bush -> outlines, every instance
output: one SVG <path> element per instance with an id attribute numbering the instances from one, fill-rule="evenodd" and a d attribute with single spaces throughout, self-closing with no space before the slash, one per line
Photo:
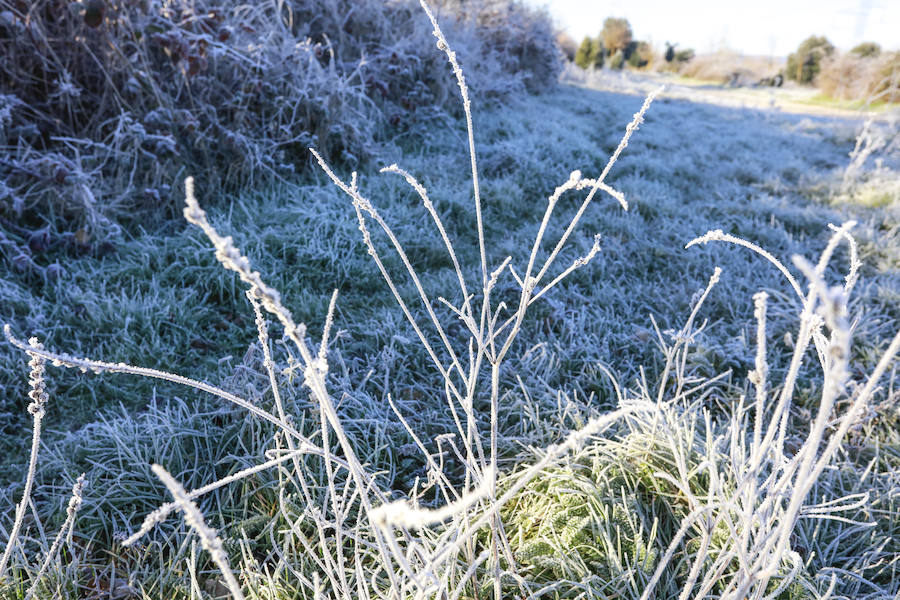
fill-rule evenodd
<path id="1" fill-rule="evenodd" d="M 771 73 L 771 66 L 768 60 L 745 56 L 726 50 L 721 50 L 713 54 L 706 54 L 694 57 L 689 62 L 679 63 L 679 73 L 685 76 L 719 83 L 725 85 L 748 85 L 756 83 Z"/>
<path id="2" fill-rule="evenodd" d="M 571 62 L 574 62 L 579 45 L 573 38 L 563 31 L 558 31 L 556 38 L 557 43 L 567 60 Z"/>
<path id="3" fill-rule="evenodd" d="M 637 69 L 646 67 L 652 63 L 654 55 L 652 48 L 649 43 L 640 41 L 630 43 L 627 52 L 627 63 L 633 68 Z"/>
<path id="4" fill-rule="evenodd" d="M 590 58 L 593 53 L 593 41 L 589 36 L 585 36 L 578 48 L 574 60 L 575 64 L 580 67 L 585 69 L 591 66 L 591 60 Z"/>
<path id="5" fill-rule="evenodd" d="M 605 50 L 600 42 L 599 38 L 594 40 L 591 53 L 589 57 L 590 64 L 595 68 L 602 68 L 605 62 L 606 54 Z"/>
<path id="6" fill-rule="evenodd" d="M 620 70 L 624 67 L 625 63 L 625 56 L 623 51 L 617 50 L 610 56 L 609 61 L 609 68 L 615 70 Z"/>
<path id="7" fill-rule="evenodd" d="M 175 216 L 177 183 L 186 167 L 203 172 L 203 184 L 216 193 L 257 187 L 260 179 L 291 179 L 309 166 L 308 146 L 314 145 L 335 161 L 354 166 L 372 156 L 375 140 L 414 129 L 417 123 L 457 110 L 441 63 L 431 54 L 431 33 L 414 0 L 293 0 L 288 2 L 249 4 L 235 0 L 183 2 L 111 0 L 77 3 L 60 0 L 2 0 L 0 8 L 0 145 L 6 157 L 0 164 L 4 190 L 0 197 L 0 216 L 25 228 L 54 227 L 81 231 L 84 239 L 104 239 L 117 234 L 119 225 Z M 538 91 L 554 84 L 562 64 L 549 16 L 509 0 L 499 0 L 473 7 L 449 0 L 441 4 L 461 56 L 470 68 L 472 86 L 482 98 L 499 97 L 517 90 Z"/>
<path id="8" fill-rule="evenodd" d="M 478 22 L 475 31 L 477 44 L 470 43 L 474 50 L 467 54 L 473 66 L 478 63 L 475 50 L 481 53 L 480 59 L 488 64 L 495 63 L 499 65 L 498 81 L 505 89 L 494 88 L 486 81 L 476 81 L 477 85 L 496 97 L 500 97 L 510 91 L 510 85 L 503 80 L 512 77 L 523 84 L 528 92 L 537 93 L 555 86 L 563 65 L 563 54 L 557 43 L 557 35 L 549 15 L 545 10 L 529 7 L 522 3 L 510 0 L 493 0 L 469 9 L 464 3 L 459 13 L 466 18 L 469 10 L 477 11 L 471 16 Z M 486 64 L 479 69 L 485 72 Z M 418 14 L 417 6 L 414 14 Z"/>
<path id="9" fill-rule="evenodd" d="M 876 77 L 877 69 L 874 61 L 862 58 L 852 53 L 845 54 L 841 53 L 825 58 L 822 62 L 820 71 L 815 81 L 815 85 L 827 95 L 834 98 L 845 100 L 850 100 L 868 96 L 871 85 L 871 80 Z"/>
<path id="10" fill-rule="evenodd" d="M 687 63 L 691 61 L 695 58 L 695 51 L 692 49 L 684 49 L 676 52 L 675 55 L 675 62 L 680 63 Z"/>
<path id="11" fill-rule="evenodd" d="M 677 51 L 674 56 L 675 62 L 682 64 L 687 63 L 691 61 L 695 58 L 695 51 L 689 48 Z"/>
<path id="12" fill-rule="evenodd" d="M 854 47 L 849 52 L 861 58 L 866 58 L 878 56 L 881 52 L 881 46 L 874 42 L 863 42 Z"/>
<path id="13" fill-rule="evenodd" d="M 900 102 L 900 51 L 893 52 L 881 55 L 877 63 L 876 77 L 873 81 L 870 91 L 870 96 L 873 100 L 894 103 Z"/>
<path id="14" fill-rule="evenodd" d="M 815 84 L 824 94 L 837 99 L 863 102 L 867 104 L 875 102 L 900 102 L 900 52 L 885 53 L 864 57 L 852 52 L 844 54 L 835 54 L 823 60 Z"/>
<path id="15" fill-rule="evenodd" d="M 806 84 L 812 83 L 820 70 L 822 61 L 833 54 L 835 50 L 834 46 L 823 36 L 811 36 L 802 42 L 796 51 L 788 56 L 785 71 L 785 78 Z"/>

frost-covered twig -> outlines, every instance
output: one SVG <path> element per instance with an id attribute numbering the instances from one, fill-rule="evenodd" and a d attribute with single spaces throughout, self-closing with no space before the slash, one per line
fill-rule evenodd
<path id="1" fill-rule="evenodd" d="M 401 500 L 383 505 L 371 511 L 369 516 L 371 521 L 381 528 L 398 527 L 413 529 L 421 529 L 438 523 L 465 512 L 490 493 L 490 484 L 495 475 L 495 468 L 491 466 L 484 472 L 484 478 L 481 484 L 456 501 L 440 508 L 431 510 L 411 507 L 406 501 Z"/>
<path id="2" fill-rule="evenodd" d="M 26 479 L 22 498 L 17 506 L 13 526 L 3 554 L 0 558 L 0 577 L 4 574 L 10 557 L 15 547 L 26 509 L 29 503 L 34 480 L 40 443 L 42 421 L 45 413 L 48 396 L 44 379 L 46 357 L 41 352 L 44 346 L 34 336 L 28 340 L 27 347 L 24 343 L 16 346 L 24 350 L 30 355 L 29 365 L 31 369 L 29 377 L 30 390 L 28 396 L 31 401 L 26 408 L 33 418 L 32 442 Z M 4 332 L 9 340 L 13 341 L 9 333 L 9 325 L 4 325 Z"/>
<path id="3" fill-rule="evenodd" d="M 224 550 L 222 542 L 215 530 L 207 525 L 202 513 L 186 492 L 180 483 L 171 476 L 166 469 L 155 463 L 151 468 L 154 472 L 166 486 L 172 495 L 179 509 L 183 512 L 186 523 L 198 534 L 202 546 L 209 554 L 211 558 L 223 574 L 227 587 L 235 600 L 244 600 L 244 596 L 240 586 L 228 562 L 228 558 Z"/>
<path id="4" fill-rule="evenodd" d="M 4 334 L 11 343 L 24 351 L 50 361 L 53 365 L 80 369 L 83 373 L 89 370 L 96 373 L 109 372 L 130 374 L 165 380 L 199 390 L 224 399 L 277 426 L 284 432 L 314 448 L 315 445 L 295 430 L 293 426 L 281 420 L 270 413 L 235 395 L 204 382 L 159 370 L 120 363 L 111 363 L 75 357 L 65 353 L 52 352 L 38 346 L 20 341 L 12 335 L 10 327 L 7 323 L 4 327 Z"/>
<path id="5" fill-rule="evenodd" d="M 81 474 L 73 485 L 72 494 L 67 507 L 67 517 L 60 529 L 45 558 L 38 572 L 32 580 L 32 584 L 27 592 L 24 600 L 31 600 L 41 580 L 59 551 L 63 538 L 70 536 L 74 526 L 75 516 L 83 501 L 83 490 L 85 483 L 85 474 Z"/>
<path id="6" fill-rule="evenodd" d="M 263 471 L 308 452 L 305 448 L 291 451 L 257 465 L 244 469 L 187 493 L 186 496 L 190 501 L 215 490 L 243 479 L 249 476 Z M 121 544 L 126 547 L 133 544 L 166 518 L 170 513 L 180 507 L 177 502 L 170 502 L 160 506 L 152 512 L 147 514 L 139 530 L 124 540 Z"/>

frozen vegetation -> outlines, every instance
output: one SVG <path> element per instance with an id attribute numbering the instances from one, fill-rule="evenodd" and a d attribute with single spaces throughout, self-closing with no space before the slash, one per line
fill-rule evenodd
<path id="1" fill-rule="evenodd" d="M 663 92 L 651 100 L 641 81 L 621 80 L 624 89 L 569 83 L 536 96 L 519 94 L 500 107 L 469 94 L 451 46 L 435 31 L 464 115 L 427 124 L 379 150 L 376 168 L 353 171 L 316 155 L 317 171 L 301 185 L 275 184 L 210 203 L 200 184 L 186 183 L 185 220 L 124 237 L 113 254 L 69 260 L 63 277 L 35 279 L 27 270 L 4 273 L 0 297 L 8 342 L 0 350 L 4 416 L 0 588 L 2 598 L 639 598 L 895 598 L 900 591 L 900 439 L 895 356 L 900 346 L 900 144 L 896 117 L 811 116 Z"/>

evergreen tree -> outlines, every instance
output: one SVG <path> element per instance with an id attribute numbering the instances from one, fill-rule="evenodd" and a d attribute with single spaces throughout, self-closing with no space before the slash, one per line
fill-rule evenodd
<path id="1" fill-rule="evenodd" d="M 625 63 L 625 56 L 623 50 L 617 50 L 610 56 L 609 65 L 610 68 L 616 70 L 621 70 Z"/>
<path id="2" fill-rule="evenodd" d="M 575 54 L 574 62 L 578 66 L 585 69 L 591 66 L 595 51 L 594 47 L 595 45 L 592 39 L 588 36 L 586 36 L 581 43 Z"/>
<path id="3" fill-rule="evenodd" d="M 598 68 L 602 68 L 604 63 L 605 55 L 605 51 L 603 46 L 599 39 L 595 39 L 592 43 L 591 53 L 589 55 L 589 65 Z"/>
<path id="4" fill-rule="evenodd" d="M 666 62 L 671 63 L 675 58 L 676 53 L 675 52 L 675 45 L 667 42 L 666 45 L 666 49 L 665 53 L 664 58 Z"/>
<path id="5" fill-rule="evenodd" d="M 632 41 L 626 50 L 626 60 L 629 66 L 636 69 L 644 68 L 648 66 L 653 59 L 653 52 L 649 43 L 642 41 Z"/>
<path id="6" fill-rule="evenodd" d="M 801 83 L 811 83 L 821 69 L 821 63 L 824 58 L 833 54 L 835 50 L 834 46 L 823 36 L 811 36 L 802 42 L 795 53 L 789 54 L 785 69 L 785 77 Z"/>

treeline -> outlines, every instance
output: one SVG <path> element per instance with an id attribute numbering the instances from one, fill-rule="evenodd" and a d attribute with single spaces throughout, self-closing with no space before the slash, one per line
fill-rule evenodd
<path id="1" fill-rule="evenodd" d="M 636 39 L 627 18 L 605 18 L 599 35 L 584 37 L 580 44 L 564 36 L 559 39 L 560 45 L 570 61 L 585 69 L 648 69 L 677 72 L 684 76 L 716 81 L 733 86 L 751 85 L 780 86 L 785 80 L 819 88 L 826 95 L 839 100 L 852 100 L 868 103 L 900 103 L 900 51 L 885 51 L 875 42 L 862 42 L 847 52 L 840 52 L 825 36 L 809 36 L 787 59 L 783 66 L 776 65 L 773 59 L 745 56 L 725 50 L 698 57 L 692 48 L 679 48 L 677 44 L 666 42 L 664 51 L 658 52 L 647 42 Z"/>
<path id="2" fill-rule="evenodd" d="M 586 36 L 570 57 L 581 68 L 602 68 L 621 69 L 626 66 L 636 69 L 646 68 L 652 65 L 656 57 L 652 46 L 647 42 L 634 39 L 633 31 L 629 22 L 623 18 L 610 17 L 605 19 L 600 33 L 595 37 Z M 668 45 L 664 61 L 671 63 L 687 62 L 693 58 L 693 50 L 676 50 L 674 45 Z"/>
<path id="3" fill-rule="evenodd" d="M 762 61 L 756 58 L 744 57 L 732 52 L 720 52 L 713 55 L 699 55 L 691 48 L 681 48 L 678 43 L 666 42 L 664 50 L 655 49 L 649 42 L 636 39 L 630 24 L 626 18 L 609 17 L 604 20 L 602 28 L 597 36 L 586 36 L 579 44 L 564 36 L 558 41 L 571 62 L 584 69 L 598 69 L 602 68 L 619 70 L 624 68 L 678 73 L 686 77 L 716 81 L 733 86 L 752 84 L 757 85 L 779 85 L 784 77 L 773 72 L 771 61 Z"/>

